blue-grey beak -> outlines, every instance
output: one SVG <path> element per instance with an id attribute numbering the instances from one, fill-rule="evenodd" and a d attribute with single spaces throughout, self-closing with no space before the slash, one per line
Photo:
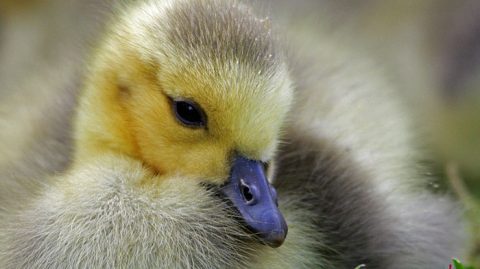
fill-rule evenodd
<path id="1" fill-rule="evenodd" d="M 279 247 L 283 242 L 287 234 L 288 228 L 285 220 L 278 208 L 275 188 L 269 184 L 265 175 L 264 168 L 261 162 L 247 159 L 242 157 L 237 157 L 232 167 L 229 181 L 222 189 L 223 193 L 231 200 L 250 230 L 260 237 L 263 242 L 272 247 Z"/>

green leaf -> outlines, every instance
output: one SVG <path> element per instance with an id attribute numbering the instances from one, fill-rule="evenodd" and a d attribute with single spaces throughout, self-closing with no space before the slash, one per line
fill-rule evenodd
<path id="1" fill-rule="evenodd" d="M 453 264 L 455 269 L 474 269 L 474 267 L 472 266 L 464 266 L 459 260 L 454 258 L 455 259 L 452 259 Z"/>
<path id="2" fill-rule="evenodd" d="M 452 261 L 453 261 L 453 266 L 454 264 L 455 269 L 465 269 L 464 267 L 460 262 L 460 261 L 454 258 Z"/>

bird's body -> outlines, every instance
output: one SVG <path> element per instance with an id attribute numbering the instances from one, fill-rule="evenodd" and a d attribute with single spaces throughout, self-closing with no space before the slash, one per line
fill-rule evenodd
<path id="1" fill-rule="evenodd" d="M 42 160 L 46 165 L 32 165 L 14 157 L 16 141 L 25 137 L 7 136 L 1 140 L 0 173 L 0 268 L 352 268 L 363 263 L 369 268 L 439 268 L 460 252 L 460 226 L 454 203 L 423 190 L 426 179 L 415 169 L 416 153 L 407 116 L 395 93 L 395 88 L 372 63 L 319 32 L 314 34 L 287 30 L 286 35 L 299 53 L 286 57 L 270 29 L 270 20 L 258 19 L 249 7 L 237 2 L 212 0 L 184 1 L 141 1 L 122 7 L 90 63 L 84 88 L 79 95 L 64 91 L 58 100 L 75 100 L 76 117 L 42 117 L 39 131 L 51 125 L 59 133 L 47 133 L 47 137 L 65 134 L 56 139 L 63 147 L 28 148 L 24 153 L 26 160 Z M 239 156 L 271 165 L 269 178 L 277 189 L 280 209 L 288 225 L 288 234 L 283 245 L 274 249 L 264 244 L 239 220 L 238 205 L 222 196 L 219 190 L 228 180 L 233 160 Z M 200 126 L 190 127 L 176 121 L 171 105 L 192 99 L 205 113 Z M 39 115 L 52 111 L 72 111 L 68 108 L 37 107 Z M 12 129 L 15 117 L 1 117 L 0 124 Z"/>

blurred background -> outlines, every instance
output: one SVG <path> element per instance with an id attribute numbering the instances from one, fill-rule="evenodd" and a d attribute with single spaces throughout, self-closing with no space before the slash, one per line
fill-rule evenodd
<path id="1" fill-rule="evenodd" d="M 298 2 L 271 1 L 265 6 L 285 5 L 289 12 L 303 12 L 307 10 L 322 19 L 322 26 L 346 36 L 355 41 L 348 45 L 354 50 L 367 51 L 386 70 L 390 80 L 400 86 L 410 112 L 414 115 L 419 135 L 419 146 L 428 154 L 424 164 L 433 168 L 433 176 L 442 179 L 439 183 L 432 183 L 432 189 L 439 192 L 448 192 L 458 197 L 465 207 L 465 216 L 468 220 L 470 252 L 467 261 L 480 269 L 480 0 L 404 0 L 329 0 L 303 0 Z M 35 125 L 41 122 L 32 117 L 36 109 L 25 109 L 20 103 L 36 106 L 51 106 L 60 102 L 55 97 L 65 91 L 76 91 L 79 87 L 88 62 L 88 56 L 99 38 L 114 4 L 112 0 L 0 0 L 0 115 L 16 119 L 15 124 L 25 124 L 24 132 L 31 132 L 33 137 L 41 137 L 42 133 L 36 133 Z M 7 129 L 9 122 L 0 122 L 0 140 L 16 135 Z M 11 158 L 15 161 L 15 152 L 7 153 Z M 313 21 L 308 27 L 318 27 Z"/>

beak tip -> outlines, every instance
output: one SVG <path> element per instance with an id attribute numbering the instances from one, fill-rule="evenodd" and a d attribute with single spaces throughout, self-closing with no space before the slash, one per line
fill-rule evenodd
<path id="1" fill-rule="evenodd" d="M 285 240 L 287 232 L 285 231 L 281 231 L 277 232 L 273 232 L 263 239 L 264 243 L 273 248 L 277 248 L 281 246 Z"/>
<path id="2" fill-rule="evenodd" d="M 271 224 L 276 223 L 268 229 L 265 229 L 266 233 L 263 233 L 260 237 L 263 242 L 267 245 L 271 247 L 276 248 L 282 245 L 286 238 L 288 231 L 288 226 L 285 220 L 282 215 L 278 211 L 277 213 L 273 215 L 275 221 Z M 270 215 L 270 220 L 271 222 L 272 215 Z"/>

